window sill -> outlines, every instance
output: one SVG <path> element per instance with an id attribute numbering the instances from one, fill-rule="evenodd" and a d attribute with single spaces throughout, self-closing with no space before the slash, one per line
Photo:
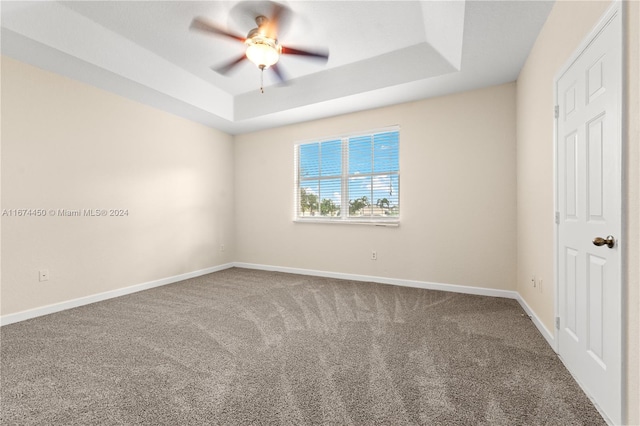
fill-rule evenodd
<path id="1" fill-rule="evenodd" d="M 295 218 L 294 223 L 328 224 L 347 225 L 366 225 L 370 226 L 393 227 L 398 227 L 400 223 L 400 219 L 390 220 L 350 220 L 334 219 L 312 218 Z"/>

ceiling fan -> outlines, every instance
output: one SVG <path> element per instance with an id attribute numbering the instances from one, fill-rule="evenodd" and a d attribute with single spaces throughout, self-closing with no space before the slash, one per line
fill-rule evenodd
<path id="1" fill-rule="evenodd" d="M 246 38 L 228 31 L 200 17 L 193 18 L 190 29 L 231 38 L 244 43 L 246 47 L 245 54 L 225 64 L 211 68 L 224 76 L 244 60 L 247 59 L 256 65 L 261 71 L 261 92 L 264 93 L 263 84 L 263 73 L 265 69 L 272 69 L 280 82 L 285 83 L 285 78 L 278 64 L 281 55 L 297 55 L 327 62 L 329 54 L 327 50 L 320 50 L 312 51 L 292 48 L 281 45 L 278 40 L 278 31 L 289 17 L 290 11 L 286 6 L 276 3 L 272 3 L 270 18 L 256 12 L 247 11 L 244 13 L 251 13 L 257 27 L 250 30 Z"/>

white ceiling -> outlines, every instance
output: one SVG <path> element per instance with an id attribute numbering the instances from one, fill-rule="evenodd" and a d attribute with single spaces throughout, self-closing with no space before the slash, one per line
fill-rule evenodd
<path id="1" fill-rule="evenodd" d="M 247 60 L 227 76 L 220 75 L 210 69 L 242 55 L 243 43 L 234 40 L 189 30 L 191 19 L 199 15 L 243 37 L 254 26 L 252 11 L 268 14 L 271 6 L 266 2 L 192 1 L 144 1 L 2 2 L 2 54 L 9 56 L 234 134 L 504 83 L 515 80 L 552 6 L 552 1 L 449 1 L 283 1 L 292 11 L 289 24 L 279 32 L 279 40 L 283 45 L 301 49 L 327 48 L 331 54 L 327 63 L 291 55 L 282 57 L 278 66 L 289 80 L 287 86 L 279 85 L 270 70 L 265 71 L 265 94 L 260 93 L 260 71 Z"/>

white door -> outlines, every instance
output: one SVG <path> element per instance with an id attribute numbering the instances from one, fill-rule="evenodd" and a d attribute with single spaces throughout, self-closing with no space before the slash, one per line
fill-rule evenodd
<path id="1" fill-rule="evenodd" d="M 621 234 L 621 86 L 622 77 L 621 56 L 621 20 L 619 7 L 590 38 L 587 45 L 556 82 L 557 116 L 557 228 L 558 305 L 557 334 L 559 355 L 586 392 L 613 423 L 620 424 L 622 420 L 622 345 L 621 252 L 619 241 Z M 610 236 L 613 242 L 604 241 Z"/>

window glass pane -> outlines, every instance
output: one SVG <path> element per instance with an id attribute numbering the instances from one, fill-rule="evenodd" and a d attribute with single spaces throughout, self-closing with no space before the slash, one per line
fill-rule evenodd
<path id="1" fill-rule="evenodd" d="M 361 177 L 351 177 L 348 182 L 349 194 L 349 216 L 371 216 L 371 207 L 370 203 L 371 199 L 371 186 L 372 178 L 369 176 L 363 176 Z"/>
<path id="2" fill-rule="evenodd" d="M 352 175 L 367 173 L 372 173 L 372 136 L 360 136 L 360 137 L 349 138 L 349 174 Z"/>
<path id="3" fill-rule="evenodd" d="M 342 141 L 340 140 L 323 142 L 320 147 L 321 157 L 320 164 L 321 162 L 321 176 L 340 176 L 342 168 Z"/>
<path id="4" fill-rule="evenodd" d="M 373 213 L 374 216 L 388 217 L 389 216 L 398 216 L 399 211 L 398 206 L 398 184 L 399 179 L 398 175 L 377 175 L 372 178 L 373 197 L 372 195 Z"/>
<path id="5" fill-rule="evenodd" d="M 398 132 L 387 132 L 374 135 L 374 173 L 381 173 L 399 170 Z"/>
<path id="6" fill-rule="evenodd" d="M 320 215 L 328 217 L 340 217 L 341 211 L 341 179 L 328 179 L 320 181 L 320 194 L 319 198 L 320 202 Z"/>
<path id="7" fill-rule="evenodd" d="M 300 201 L 299 212 L 301 216 L 316 216 L 319 210 L 319 180 L 314 180 L 312 181 L 306 181 L 301 183 L 300 188 Z"/>
<path id="8" fill-rule="evenodd" d="M 300 169 L 300 177 L 318 177 L 319 173 L 320 143 L 310 143 L 299 146 L 299 153 L 300 157 L 299 161 Z"/>

